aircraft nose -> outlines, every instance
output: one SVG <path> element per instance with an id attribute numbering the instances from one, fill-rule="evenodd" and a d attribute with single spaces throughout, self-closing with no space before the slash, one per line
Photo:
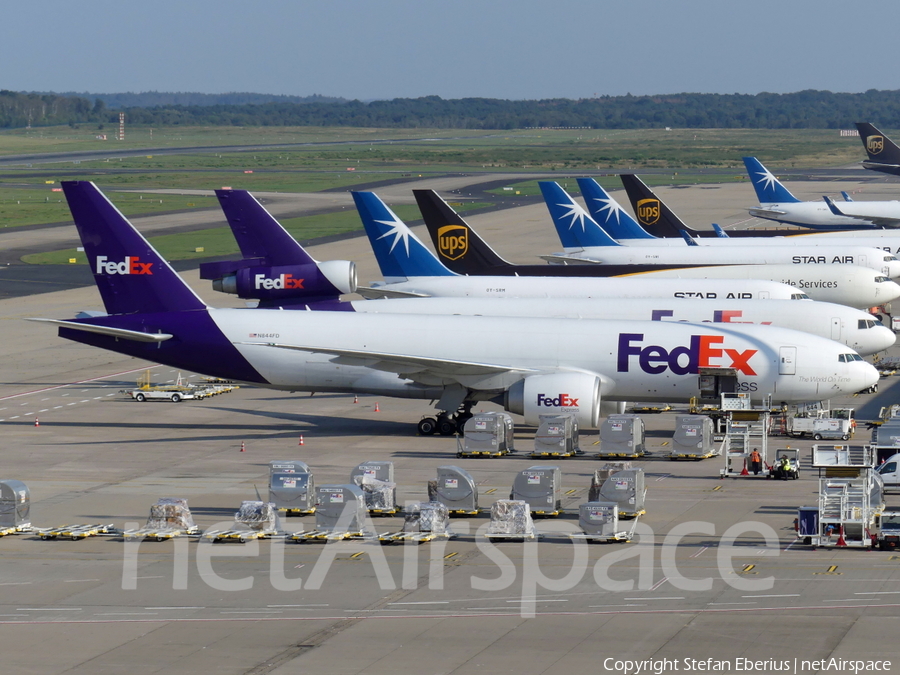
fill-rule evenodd
<path id="1" fill-rule="evenodd" d="M 896 334 L 890 329 L 884 326 L 877 326 L 866 332 L 872 333 L 868 337 L 874 353 L 887 349 L 895 344 L 896 340 Z"/>
<path id="2" fill-rule="evenodd" d="M 879 382 L 880 377 L 878 372 L 873 365 L 863 361 L 856 361 L 854 364 L 855 379 L 859 382 L 855 391 L 861 391 L 870 388 Z"/>
<path id="3" fill-rule="evenodd" d="M 900 297 L 900 285 L 893 281 L 888 282 L 883 282 L 878 285 L 878 300 L 880 304 L 891 301 Z"/>

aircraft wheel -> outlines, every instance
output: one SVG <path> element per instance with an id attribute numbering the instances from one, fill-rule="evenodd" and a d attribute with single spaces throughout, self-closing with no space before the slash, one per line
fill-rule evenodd
<path id="1" fill-rule="evenodd" d="M 433 435 L 437 429 L 437 420 L 431 417 L 427 417 L 419 421 L 417 427 L 419 435 Z"/>
<path id="2" fill-rule="evenodd" d="M 445 436 L 452 436 L 456 431 L 456 424 L 450 419 L 446 417 L 442 417 L 437 420 L 437 430 L 440 435 Z"/>
<path id="3" fill-rule="evenodd" d="M 456 421 L 456 425 L 457 431 L 460 435 L 464 435 L 464 428 L 466 423 L 473 415 L 461 415 L 457 416 Z"/>
<path id="4" fill-rule="evenodd" d="M 135 395 L 135 400 L 139 402 L 144 402 L 146 399 L 145 395 L 141 393 L 139 393 Z"/>

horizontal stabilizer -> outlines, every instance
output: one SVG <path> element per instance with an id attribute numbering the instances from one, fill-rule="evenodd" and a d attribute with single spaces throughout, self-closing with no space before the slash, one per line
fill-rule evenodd
<path id="1" fill-rule="evenodd" d="M 581 265 L 586 264 L 603 264 L 603 261 L 560 254 L 550 254 L 540 256 L 538 257 L 549 262 L 552 264 L 561 264 L 565 265 L 572 264 L 577 264 Z"/>
<path id="2" fill-rule="evenodd" d="M 358 287 L 356 291 L 357 293 L 367 299 L 398 298 L 423 298 L 432 296 L 424 294 L 406 291 L 392 290 L 376 287 Z"/>
<path id="3" fill-rule="evenodd" d="M 91 324 L 87 324 L 71 321 L 42 318 L 29 318 L 28 321 L 43 322 L 53 324 L 70 329 L 110 336 L 118 338 L 141 342 L 162 342 L 171 339 L 174 335 L 165 333 L 149 333 L 105 326 Z"/>

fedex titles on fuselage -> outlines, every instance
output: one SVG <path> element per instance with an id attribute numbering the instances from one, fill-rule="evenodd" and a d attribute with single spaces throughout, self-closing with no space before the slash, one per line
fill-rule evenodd
<path id="1" fill-rule="evenodd" d="M 618 340 L 617 372 L 630 372 L 632 364 L 632 357 L 636 357 L 638 368 L 648 374 L 655 375 L 670 370 L 676 375 L 698 374 L 700 368 L 732 368 L 747 376 L 757 376 L 749 360 L 760 350 L 750 349 L 741 351 L 724 347 L 725 337 L 720 335 L 692 335 L 689 346 L 679 346 L 669 350 L 659 345 L 643 345 L 644 333 L 621 333 Z"/>

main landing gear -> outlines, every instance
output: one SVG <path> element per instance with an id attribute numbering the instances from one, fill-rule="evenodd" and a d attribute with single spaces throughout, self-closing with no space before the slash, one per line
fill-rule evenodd
<path id="1" fill-rule="evenodd" d="M 468 419 L 472 417 L 471 409 L 475 403 L 465 401 L 455 414 L 451 414 L 446 411 L 442 411 L 435 417 L 424 417 L 418 424 L 418 433 L 421 435 L 432 435 L 437 433 L 443 436 L 451 436 L 456 433 L 463 434 L 464 425 Z"/>

